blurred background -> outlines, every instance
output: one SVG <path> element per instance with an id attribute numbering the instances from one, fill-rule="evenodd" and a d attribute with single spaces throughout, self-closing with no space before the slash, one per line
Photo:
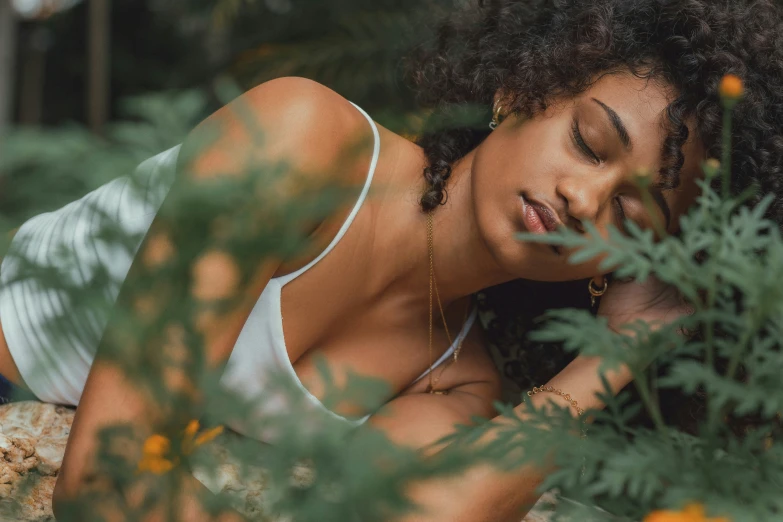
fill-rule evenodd
<path id="1" fill-rule="evenodd" d="M 13 224 L 47 208 L 54 208 L 85 192 L 82 178 L 97 175 L 83 166 L 81 173 L 68 169 L 58 155 L 64 144 L 89 139 L 73 129 L 111 141 L 111 123 L 136 117 L 123 108 L 123 100 L 155 93 L 199 92 L 201 102 L 197 110 L 190 106 L 187 125 L 194 125 L 226 100 L 216 93 L 217 79 L 230 80 L 236 94 L 275 77 L 293 75 L 308 77 L 325 84 L 370 112 L 376 121 L 400 133 L 413 132 L 422 121 L 416 116 L 412 91 L 402 81 L 402 59 L 409 50 L 429 36 L 434 20 L 445 10 L 452 10 L 465 0 L 200 0 L 0 0 L 0 156 L 0 206 L 0 213 Z M 29 194 L 15 181 L 33 171 L 50 179 L 51 197 Z M 12 147 L 6 138 L 21 131 L 28 137 Z M 44 145 L 53 131 L 61 134 Z M 171 133 L 173 141 L 182 138 Z"/>
<path id="2" fill-rule="evenodd" d="M 0 0 L 0 124 L 4 130 L 13 123 L 28 125 L 56 125 L 68 120 L 85 123 L 98 133 L 105 122 L 116 115 L 117 100 L 125 96 L 160 90 L 207 86 L 216 75 L 228 74 L 245 89 L 276 76 L 296 74 L 314 78 L 369 108 L 408 109 L 411 95 L 400 83 L 398 67 L 402 54 L 419 40 L 439 8 L 454 7 L 454 0 L 376 0 L 372 2 L 349 0 Z"/>

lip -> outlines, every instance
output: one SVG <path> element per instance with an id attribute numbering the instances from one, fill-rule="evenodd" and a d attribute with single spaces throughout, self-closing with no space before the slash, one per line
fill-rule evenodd
<path id="1" fill-rule="evenodd" d="M 536 202 L 527 200 L 524 195 L 520 194 L 520 199 L 522 203 L 522 217 L 525 228 L 530 232 L 536 234 L 545 234 L 558 228 L 560 221 L 555 217 L 550 209 Z M 560 256 L 562 253 L 560 247 L 551 244 L 549 247 L 555 255 Z"/>
<path id="2" fill-rule="evenodd" d="M 523 218 L 525 225 L 529 232 L 537 234 L 543 234 L 554 231 L 559 227 L 560 222 L 549 208 L 533 200 L 529 200 L 522 194 L 520 198 L 523 204 Z"/>

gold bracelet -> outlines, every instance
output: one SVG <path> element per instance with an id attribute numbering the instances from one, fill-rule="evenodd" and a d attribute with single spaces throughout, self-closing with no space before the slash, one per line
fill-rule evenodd
<path id="1" fill-rule="evenodd" d="M 548 392 L 556 394 L 562 397 L 572 405 L 576 410 L 579 415 L 583 415 L 584 411 L 578 404 L 576 400 L 571 398 L 570 394 L 567 394 L 558 389 L 556 389 L 551 386 L 544 386 L 540 387 L 535 387 L 530 391 L 526 392 L 529 397 L 537 393 L 544 392 Z"/>

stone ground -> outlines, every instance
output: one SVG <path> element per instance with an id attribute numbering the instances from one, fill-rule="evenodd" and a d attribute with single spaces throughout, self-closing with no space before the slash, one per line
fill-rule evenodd
<path id="1" fill-rule="evenodd" d="M 17 503 L 22 517 L 18 522 L 54 522 L 51 509 L 51 497 L 74 415 L 74 409 L 31 401 L 26 401 L 0 406 L 0 520 L 8 520 L 2 513 L 13 503 Z M 213 485 L 224 491 L 229 490 L 243 501 L 247 516 L 263 514 L 263 480 L 260 476 L 245 483 L 240 482 L 236 466 L 225 460 L 218 473 L 218 484 Z M 552 496 L 545 496 L 522 522 L 545 522 L 549 520 L 544 504 L 552 501 Z M 28 482 L 32 483 L 32 489 L 25 495 L 20 495 L 20 489 Z"/>

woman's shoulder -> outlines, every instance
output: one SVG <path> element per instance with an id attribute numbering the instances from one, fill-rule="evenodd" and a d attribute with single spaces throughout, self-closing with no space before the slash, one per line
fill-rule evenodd
<path id="1" fill-rule="evenodd" d="M 299 77 L 281 77 L 256 86 L 215 112 L 194 129 L 183 144 L 183 156 L 190 164 L 196 178 L 221 172 L 233 172 L 266 164 L 272 167 L 285 163 L 287 172 L 295 172 L 308 178 L 318 178 L 325 181 L 352 178 L 355 172 L 366 170 L 373 148 L 374 136 L 372 128 L 363 114 L 348 100 L 333 90 L 317 82 Z"/>

